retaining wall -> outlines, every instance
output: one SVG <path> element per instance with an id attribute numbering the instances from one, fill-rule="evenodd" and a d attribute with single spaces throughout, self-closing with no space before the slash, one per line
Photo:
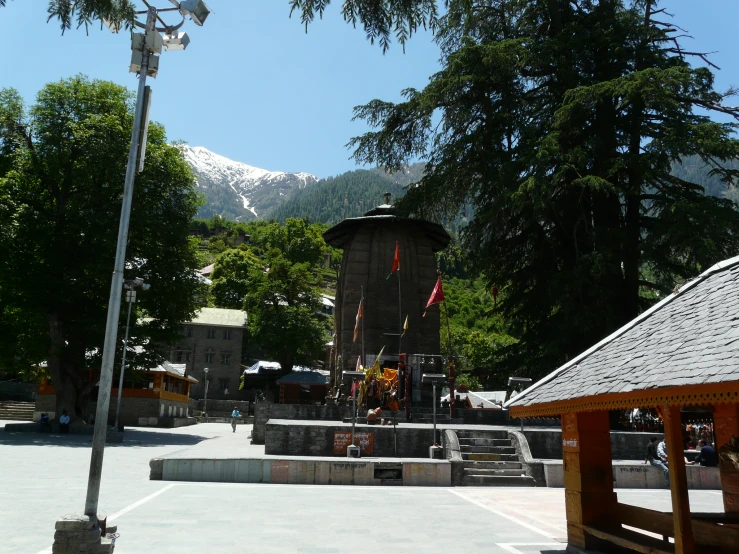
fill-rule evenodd
<path id="1" fill-rule="evenodd" d="M 611 447 L 613 460 L 638 460 L 642 461 L 645 459 L 646 449 L 650 437 L 655 436 L 655 433 L 643 433 L 611 431 Z M 527 440 L 532 457 L 536 459 L 547 459 L 562 460 L 562 438 L 561 429 L 543 430 L 528 430 L 524 428 L 523 434 Z"/>
<path id="2" fill-rule="evenodd" d="M 341 421 L 346 417 L 351 417 L 351 406 L 325 405 L 317 406 L 313 405 L 279 404 L 264 402 L 255 403 L 255 418 L 251 441 L 255 444 L 265 444 L 265 426 L 268 420 L 272 419 L 289 420 L 334 421 Z"/>
<path id="3" fill-rule="evenodd" d="M 612 467 L 614 484 L 615 488 L 667 489 L 663 471 L 656 467 L 647 464 L 623 463 L 615 462 Z M 686 466 L 688 489 L 721 490 L 719 468 L 715 467 L 691 466 Z M 544 461 L 543 466 L 547 487 L 564 487 L 564 478 L 563 465 L 561 461 Z"/>
<path id="4" fill-rule="evenodd" d="M 324 422 L 308 422 L 270 419 L 266 426 L 265 439 L 265 454 L 284 456 L 345 456 L 345 452 L 334 454 L 334 432 L 351 432 L 351 424 Z M 378 425 L 356 425 L 356 432 L 373 433 L 374 449 L 372 457 L 428 458 L 429 448 L 433 443 L 433 429 L 403 426 L 383 426 Z M 437 430 L 437 438 L 441 432 Z"/>
<path id="5" fill-rule="evenodd" d="M 371 486 L 376 485 L 432 486 L 451 486 L 451 466 L 447 461 L 429 460 L 382 462 L 374 460 L 350 459 L 270 459 L 266 458 L 252 459 L 185 459 L 159 458 L 150 460 L 150 480 L 212 482 L 269 483 L 278 484 L 349 485 Z"/>

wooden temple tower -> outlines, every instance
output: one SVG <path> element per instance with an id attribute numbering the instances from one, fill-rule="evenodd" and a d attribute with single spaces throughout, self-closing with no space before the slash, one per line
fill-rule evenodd
<path id="1" fill-rule="evenodd" d="M 364 296 L 364 340 L 367 365 L 371 364 L 384 345 L 383 361 L 397 361 L 401 324 L 408 316 L 408 331 L 402 339 L 402 351 L 409 355 L 422 353 L 435 354 L 440 352 L 439 327 L 440 323 L 439 308 L 433 306 L 423 318 L 425 306 L 437 280 L 436 253 L 448 245 L 450 237 L 441 225 L 423 220 L 396 216 L 386 193 L 386 203 L 367 212 L 363 217 L 345 219 L 325 232 L 323 236 L 327 243 L 344 251 L 337 288 L 335 307 L 336 355 L 333 382 L 340 383 L 342 370 L 353 370 L 361 353 L 361 339 L 353 341 L 356 318 L 362 292 Z M 393 263 L 396 241 L 399 247 L 400 271 L 389 278 Z"/>

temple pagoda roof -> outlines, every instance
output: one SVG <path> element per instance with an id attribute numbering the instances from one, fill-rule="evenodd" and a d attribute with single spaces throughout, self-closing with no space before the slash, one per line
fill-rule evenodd
<path id="1" fill-rule="evenodd" d="M 424 220 L 411 218 L 405 218 L 394 215 L 391 206 L 381 205 L 370 211 L 364 217 L 348 218 L 335 225 L 323 233 L 324 241 L 336 248 L 343 248 L 346 241 L 356 233 L 361 227 L 373 224 L 384 224 L 391 225 L 395 223 L 404 223 L 418 226 L 430 242 L 434 252 L 442 250 L 449 244 L 451 238 L 442 225 Z"/>
<path id="2" fill-rule="evenodd" d="M 739 256 L 716 264 L 696 278 L 684 284 L 672 294 L 588 350 L 576 357 L 506 403 L 514 417 L 550 415 L 571 411 L 588 411 L 676 404 L 689 405 L 739 401 Z"/>

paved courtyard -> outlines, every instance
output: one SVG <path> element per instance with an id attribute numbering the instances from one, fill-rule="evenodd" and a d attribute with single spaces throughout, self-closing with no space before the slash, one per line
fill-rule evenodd
<path id="1" fill-rule="evenodd" d="M 150 458 L 189 450 L 214 457 L 263 455 L 263 447 L 248 445 L 249 426 L 241 424 L 233 434 L 228 424 L 206 424 L 178 429 L 127 429 L 123 443 L 106 448 L 100 507 L 120 529 L 115 553 L 224 553 L 228 552 L 299 553 L 387 552 L 392 554 L 449 552 L 531 554 L 564 552 L 565 526 L 563 489 L 527 488 L 472 488 L 356 487 L 162 482 L 148 480 Z M 5 433 L 0 420 L 0 553 L 50 553 L 55 521 L 61 515 L 83 512 L 92 437 Z M 622 502 L 668 511 L 670 503 L 668 490 L 617 490 Z M 690 491 L 693 511 L 722 511 L 721 494 L 717 491 Z"/>

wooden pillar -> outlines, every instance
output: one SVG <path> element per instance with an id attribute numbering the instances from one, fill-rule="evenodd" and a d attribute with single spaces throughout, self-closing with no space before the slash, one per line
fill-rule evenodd
<path id="1" fill-rule="evenodd" d="M 613 488 L 613 475 L 608 411 L 601 412 L 571 413 L 562 414 L 562 436 L 568 541 L 570 545 L 584 549 L 595 548 L 597 541 L 583 530 L 583 526 L 611 527 L 618 525 L 615 515 L 617 501 Z"/>
<path id="2" fill-rule="evenodd" d="M 717 453 L 721 447 L 727 444 L 733 436 L 739 437 L 739 405 L 735 404 L 718 404 L 714 406 L 714 430 L 716 442 L 715 446 Z M 739 471 L 733 471 L 733 468 L 728 468 L 725 466 L 720 468 L 725 513 L 739 513 Z"/>
<path id="3" fill-rule="evenodd" d="M 680 406 L 662 406 L 662 414 L 665 431 L 665 438 L 668 450 L 668 463 L 671 487 L 675 546 L 675 554 L 695 554 L 695 543 L 692 526 L 686 473 L 682 439 L 683 441 Z"/>

